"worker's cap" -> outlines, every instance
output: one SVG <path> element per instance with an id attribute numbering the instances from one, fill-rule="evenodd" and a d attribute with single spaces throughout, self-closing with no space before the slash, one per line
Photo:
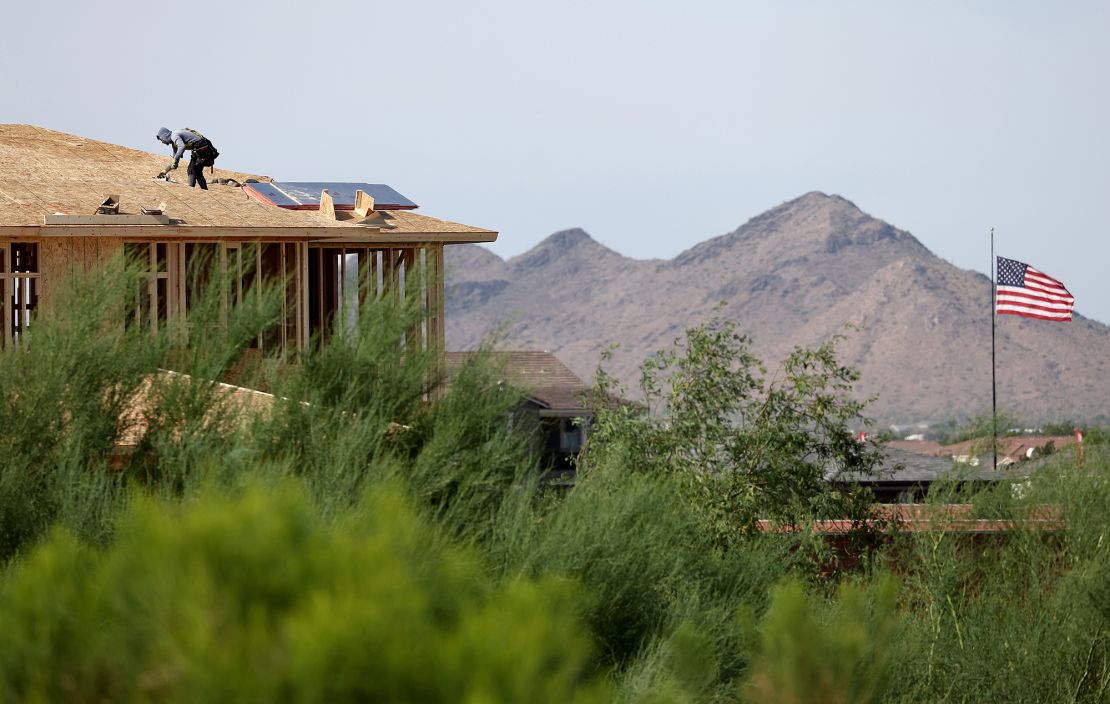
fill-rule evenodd
<path id="1" fill-rule="evenodd" d="M 165 143 L 169 141 L 171 136 L 171 131 L 165 127 L 161 127 L 156 135 L 157 141 Z"/>

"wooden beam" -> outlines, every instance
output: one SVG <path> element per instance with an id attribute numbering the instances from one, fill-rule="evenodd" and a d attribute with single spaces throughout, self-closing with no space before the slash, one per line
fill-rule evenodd
<path id="1" fill-rule="evenodd" d="M 399 275 L 397 272 L 397 259 L 396 254 L 397 250 L 393 249 L 384 249 L 382 253 L 382 297 L 389 295 L 395 295 L 395 291 Z"/>
<path id="2" fill-rule="evenodd" d="M 405 289 L 404 294 L 406 298 L 410 294 L 418 297 L 422 292 L 422 250 L 417 248 L 402 249 L 405 272 Z M 406 348 L 419 351 L 423 349 L 422 338 L 422 327 L 423 321 L 419 321 L 406 332 Z M 419 302 L 422 306 L 423 301 L 414 301 Z"/>
<path id="3" fill-rule="evenodd" d="M 432 354 L 432 377 L 436 380 L 440 379 L 444 372 L 445 358 L 443 275 L 443 244 L 431 244 L 426 249 L 426 286 L 425 290 L 427 350 Z M 436 398 L 441 397 L 444 392 L 442 385 L 431 389 L 431 397 Z"/>
<path id="4" fill-rule="evenodd" d="M 445 349 L 445 340 L 444 317 L 445 309 L 444 286 L 444 255 L 443 244 L 429 246 L 427 253 L 427 299 L 426 303 L 428 310 L 428 343 L 429 349 L 436 351 L 442 356 Z"/>
<path id="5" fill-rule="evenodd" d="M 56 214 L 52 215 L 44 215 L 44 226 L 71 225 L 83 226 L 96 225 L 155 225 L 166 226 L 171 224 L 170 217 L 161 214 L 155 215 L 141 214 L 137 215 L 97 214 L 84 216 L 76 215 Z"/>
<path id="6" fill-rule="evenodd" d="M 0 306 L 3 310 L 3 337 L 4 347 L 10 347 L 13 342 L 13 325 L 14 321 L 12 308 L 14 281 L 10 278 L 6 277 L 0 280 Z M 11 271 L 12 265 L 11 246 L 0 249 L 4 260 L 3 265 L 3 272 Z"/>
<path id="7" fill-rule="evenodd" d="M 442 243 L 446 244 L 495 242 L 498 233 L 407 233 L 374 232 L 360 236 L 356 233 L 351 236 L 341 236 L 309 239 L 313 243 L 360 243 L 377 244 L 400 247 L 408 247 L 419 246 L 425 243 Z"/>
<path id="8" fill-rule="evenodd" d="M 53 225 L 49 226 L 33 225 L 0 226 L 0 240 L 11 239 L 17 240 L 83 237 L 111 237 L 129 241 L 162 241 L 179 240 L 202 241 L 247 241 L 344 243 L 355 244 L 359 243 L 403 247 L 417 246 L 422 243 L 475 243 L 496 241 L 498 233 L 489 231 L 470 233 L 434 233 L 412 232 L 399 233 L 339 225 L 331 227 L 225 227 L 190 225 L 120 225 L 116 222 L 105 226 L 83 225 L 69 226 Z"/>
<path id="9" fill-rule="evenodd" d="M 301 283 L 299 293 L 300 307 L 301 311 L 298 346 L 299 351 L 307 350 L 310 341 L 309 318 L 309 305 L 308 246 L 304 243 L 299 243 L 294 245 L 300 265 L 300 273 Z"/>
<path id="10" fill-rule="evenodd" d="M 357 190 L 354 211 L 358 216 L 364 218 L 374 212 L 375 201 L 373 197 L 361 190 Z"/>

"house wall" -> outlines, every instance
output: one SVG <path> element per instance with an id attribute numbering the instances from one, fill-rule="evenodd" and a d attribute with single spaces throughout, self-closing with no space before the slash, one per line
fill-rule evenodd
<path id="1" fill-rule="evenodd" d="M 107 263 L 113 256 L 122 251 L 123 240 L 119 238 L 82 237 L 55 237 L 38 240 L 38 267 L 39 271 L 38 290 L 40 306 L 50 305 L 52 291 L 56 291 L 68 274 L 74 271 L 87 271 Z"/>
<path id="2" fill-rule="evenodd" d="M 52 305 L 68 276 L 106 265 L 113 256 L 125 252 L 145 266 L 150 282 L 136 299 L 135 322 L 155 329 L 166 321 L 187 314 L 195 292 L 190 290 L 189 261 L 202 250 L 234 284 L 225 297 L 227 305 L 233 305 L 249 286 L 245 282 L 256 270 L 287 283 L 287 295 L 283 298 L 282 324 L 267 346 L 279 345 L 283 349 L 304 349 L 314 338 L 326 340 L 340 320 L 347 320 L 358 304 L 370 297 L 417 295 L 427 319 L 407 335 L 404 344 L 442 352 L 444 343 L 443 296 L 443 244 L 431 243 L 400 247 L 354 243 L 332 245 L 304 242 L 268 242 L 225 239 L 190 242 L 112 237 L 55 237 L 26 240 L 37 248 L 33 271 L 12 272 L 12 243 L 0 243 L 0 253 L 4 258 L 0 296 L 0 309 L 4 314 L 4 345 L 18 340 L 28 313 Z"/>

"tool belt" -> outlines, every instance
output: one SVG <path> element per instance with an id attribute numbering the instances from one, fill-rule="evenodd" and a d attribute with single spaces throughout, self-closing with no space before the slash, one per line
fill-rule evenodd
<path id="1" fill-rule="evenodd" d="M 212 167 L 219 153 L 211 142 L 206 137 L 201 137 L 201 139 L 192 146 L 192 159 L 199 168 Z"/>

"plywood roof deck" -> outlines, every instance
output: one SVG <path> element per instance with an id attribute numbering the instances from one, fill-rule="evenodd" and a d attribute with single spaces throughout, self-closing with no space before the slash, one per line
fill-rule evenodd
<path id="1" fill-rule="evenodd" d="M 31 125 L 0 125 L 0 237 L 100 234 L 104 226 L 44 226 L 44 216 L 57 214 L 91 215 L 107 195 L 120 195 L 120 214 L 137 214 L 141 205 L 151 206 L 166 202 L 166 212 L 177 224 L 168 226 L 116 226 L 113 235 L 184 237 L 285 236 L 293 238 L 344 238 L 378 242 L 480 242 L 496 240 L 496 232 L 406 211 L 385 211 L 383 215 L 392 228 L 369 228 L 347 220 L 330 220 L 313 211 L 292 211 L 261 203 L 233 185 L 216 185 L 209 174 L 209 191 L 154 179 L 170 158 L 168 153 L 156 154 L 58 132 Z M 217 168 L 214 176 L 239 181 L 264 177 Z M 187 179 L 185 163 L 173 174 L 176 180 Z"/>

